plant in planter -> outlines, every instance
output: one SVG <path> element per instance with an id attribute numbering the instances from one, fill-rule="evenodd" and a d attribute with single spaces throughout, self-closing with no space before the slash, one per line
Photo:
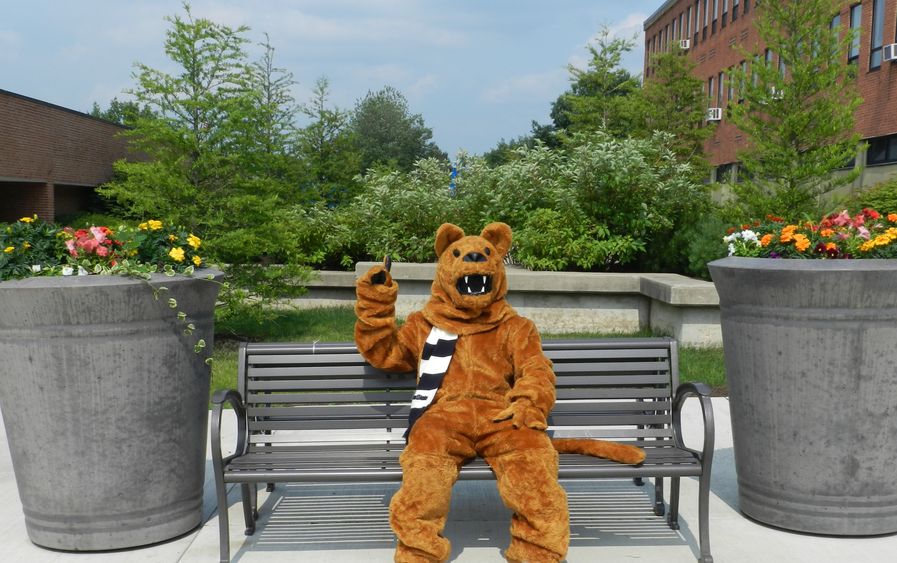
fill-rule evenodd
<path id="1" fill-rule="evenodd" d="M 897 396 L 892 391 L 897 382 L 897 270 L 897 214 L 865 209 L 858 214 L 834 213 L 814 222 L 787 223 L 775 217 L 737 227 L 724 238 L 731 256 L 708 264 L 719 295 L 724 352 L 729 391 L 741 511 L 755 519 L 787 529 L 824 534 L 863 535 L 897 532 L 897 483 L 883 478 L 897 463 L 889 414 L 897 411 Z"/>
<path id="2" fill-rule="evenodd" d="M 221 273 L 210 269 L 194 278 L 194 268 L 205 266 L 200 253 L 202 241 L 191 233 L 150 220 L 137 227 L 72 229 L 41 222 L 32 216 L 0 227 L 0 358 L 0 403 L 29 536 L 37 545 L 68 550 L 106 550 L 149 544 L 181 535 L 201 523 L 210 368 L 198 353 L 211 341 L 214 309 Z"/>

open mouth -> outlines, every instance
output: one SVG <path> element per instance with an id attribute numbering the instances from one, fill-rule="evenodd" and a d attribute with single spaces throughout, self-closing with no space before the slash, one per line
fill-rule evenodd
<path id="1" fill-rule="evenodd" d="M 456 288 L 461 295 L 469 295 L 473 296 L 482 295 L 491 292 L 492 288 L 492 276 L 479 274 L 473 274 L 464 276 L 458 279 L 456 283 Z"/>

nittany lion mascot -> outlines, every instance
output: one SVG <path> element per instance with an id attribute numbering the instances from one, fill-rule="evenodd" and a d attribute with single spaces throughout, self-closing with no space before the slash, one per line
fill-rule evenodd
<path id="1" fill-rule="evenodd" d="M 558 452 L 588 454 L 634 465 L 643 461 L 645 452 L 636 447 L 597 440 L 552 440 L 545 434 L 547 417 L 555 402 L 555 378 L 550 361 L 543 355 L 539 333 L 532 321 L 518 315 L 505 299 L 507 288 L 503 260 L 513 240 L 509 225 L 492 222 L 477 236 L 466 236 L 460 227 L 446 223 L 438 229 L 435 242 L 438 264 L 431 297 L 422 311 L 412 313 L 399 329 L 396 324 L 394 306 L 399 288 L 385 266 L 375 266 L 358 280 L 355 337 L 360 352 L 373 366 L 390 371 L 418 373 L 417 387 L 412 399 L 406 446 L 400 458 L 404 481 L 390 503 L 390 521 L 398 539 L 395 562 L 447 561 L 451 544 L 442 534 L 450 504 L 451 490 L 463 463 L 479 455 L 492 467 L 503 502 L 513 511 L 510 545 L 504 556 L 510 561 L 557 562 L 566 556 L 569 540 L 569 520 L 566 494 L 558 482 Z"/>

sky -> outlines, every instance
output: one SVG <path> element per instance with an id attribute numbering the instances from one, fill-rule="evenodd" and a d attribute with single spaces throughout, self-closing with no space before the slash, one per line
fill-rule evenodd
<path id="1" fill-rule="evenodd" d="M 482 154 L 503 139 L 509 140 L 528 133 L 533 120 L 548 124 L 550 105 L 569 85 L 568 65 L 586 69 L 589 54 L 586 48 L 604 25 L 616 36 L 635 39 L 635 46 L 622 65 L 633 74 L 642 74 L 644 22 L 664 0 L 194 0 L 190 3 L 193 16 L 233 27 L 247 25 L 248 53 L 253 60 L 259 57 L 266 32 L 275 51 L 275 64 L 293 74 L 292 94 L 297 104 L 306 103 L 319 76 L 329 79 L 331 105 L 349 110 L 367 93 L 391 85 L 405 95 L 412 113 L 421 113 L 437 145 L 453 157 L 460 151 Z M 134 64 L 138 62 L 170 73 L 178 70 L 162 50 L 169 16 L 184 15 L 181 0 L 0 0 L 0 88 L 79 111 L 89 111 L 95 101 L 104 109 L 113 98 L 130 99 L 125 91 L 134 86 Z"/>

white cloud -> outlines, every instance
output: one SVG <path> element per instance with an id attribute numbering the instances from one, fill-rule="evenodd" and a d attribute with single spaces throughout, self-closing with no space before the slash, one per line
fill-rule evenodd
<path id="1" fill-rule="evenodd" d="M 511 100 L 519 101 L 524 100 L 551 100 L 563 91 L 566 81 L 567 73 L 565 69 L 557 69 L 538 73 L 529 73 L 508 78 L 490 86 L 481 93 L 481 99 L 489 103 L 501 103 Z"/>
<path id="2" fill-rule="evenodd" d="M 641 48 L 644 43 L 644 21 L 650 16 L 638 12 L 627 15 L 622 21 L 606 24 L 610 39 L 616 38 L 634 41 L 634 49 L 623 57 L 622 65 L 624 69 L 635 75 L 641 74 L 643 70 L 643 49 Z M 588 38 L 577 51 L 568 58 L 568 64 L 579 69 L 586 69 L 590 60 L 586 47 L 590 44 L 595 44 L 601 35 L 600 30 Z"/>

